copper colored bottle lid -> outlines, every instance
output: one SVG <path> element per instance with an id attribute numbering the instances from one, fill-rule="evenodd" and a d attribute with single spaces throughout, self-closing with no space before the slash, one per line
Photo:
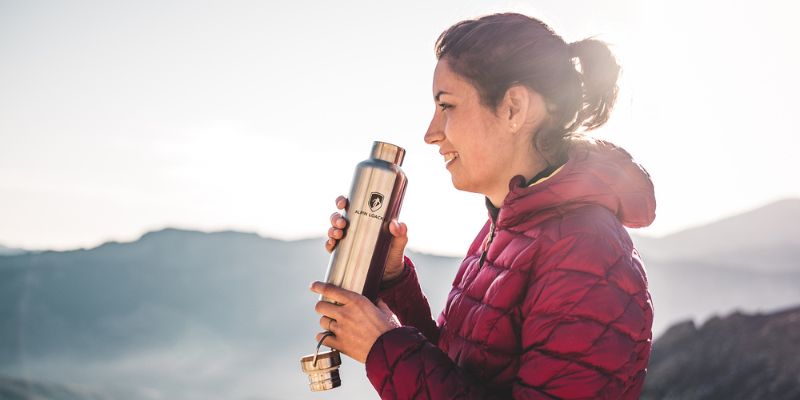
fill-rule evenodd
<path id="1" fill-rule="evenodd" d="M 375 159 L 379 159 L 401 166 L 405 155 L 405 149 L 390 143 L 375 141 L 372 148 L 371 157 Z"/>
<path id="2" fill-rule="evenodd" d="M 307 355 L 301 359 L 301 365 L 303 372 L 307 373 L 309 378 L 309 386 L 312 391 L 322 391 L 332 389 L 341 386 L 341 381 L 339 373 L 339 367 L 341 364 L 340 352 L 333 350 L 332 351 L 322 352 L 317 355 L 315 360 L 315 354 Z"/>

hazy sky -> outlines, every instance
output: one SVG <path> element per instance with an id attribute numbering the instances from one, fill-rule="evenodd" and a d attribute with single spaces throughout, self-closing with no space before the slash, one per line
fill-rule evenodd
<path id="1" fill-rule="evenodd" d="M 655 182 L 658 204 L 656 224 L 638 232 L 658 236 L 730 215 L 782 198 L 800 196 L 797 113 L 800 84 L 798 6 L 784 1 L 438 1 L 434 2 L 100 1 L 0 1 L 0 243 L 11 246 L 62 249 L 93 246 L 107 240 L 132 241 L 146 231 L 169 226 L 205 230 L 236 229 L 287 239 L 324 235 L 336 195 L 347 192 L 355 164 L 367 157 L 373 140 L 385 140 L 408 148 L 405 165 L 409 186 L 401 216 L 409 225 L 411 248 L 461 256 L 487 217 L 482 196 L 454 190 L 436 146 L 425 145 L 422 138 L 434 109 L 431 92 L 434 40 L 443 29 L 462 19 L 497 11 L 518 11 L 544 19 L 569 41 L 595 35 L 612 43 L 624 70 L 618 107 L 610 122 L 596 134 L 626 148 L 649 170 Z"/>

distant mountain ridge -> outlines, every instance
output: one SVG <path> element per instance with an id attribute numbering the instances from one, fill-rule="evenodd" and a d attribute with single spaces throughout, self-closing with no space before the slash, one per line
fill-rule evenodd
<path id="1" fill-rule="evenodd" d="M 0 399 L 5 400 L 107 400 L 109 399 L 78 387 L 72 387 L 68 385 L 33 382 L 20 379 L 5 378 L 0 376 Z"/>
<path id="2" fill-rule="evenodd" d="M 26 253 L 26 250 L 15 248 L 8 247 L 1 245 L 0 246 L 0 256 L 17 255 Z"/>
<path id="3" fill-rule="evenodd" d="M 800 268 L 800 222 L 800 199 L 784 199 L 750 211 L 705 225 L 689 229 L 659 238 L 652 238 L 632 235 L 640 251 L 646 260 L 671 261 L 681 261 L 703 259 L 716 259 L 718 264 L 731 268 L 757 269 L 771 272 L 796 270 Z"/>
<path id="4" fill-rule="evenodd" d="M 297 365 L 299 357 L 314 350 L 313 335 L 320 330 L 313 306 L 318 297 L 308 290 L 309 282 L 322 279 L 330 256 L 323 250 L 323 238 L 289 241 L 265 238 L 253 233 L 230 231 L 208 233 L 170 228 L 148 233 L 132 243 L 108 242 L 92 249 L 34 252 L 0 258 L 0 376 L 30 382 L 77 383 L 96 395 L 119 399 L 159 398 L 184 399 L 235 399 L 278 398 L 315 399 Z M 751 312 L 773 310 L 800 303 L 800 269 L 775 270 L 758 265 L 730 267 L 725 260 L 734 256 L 704 255 L 674 259 L 655 257 L 658 247 L 648 250 L 641 246 L 655 305 L 654 334 L 669 338 L 668 326 L 687 318 L 699 321 L 738 309 Z M 417 266 L 421 284 L 430 301 L 435 318 L 442 309 L 460 259 L 408 252 Z M 341 373 L 345 384 L 335 395 L 355 399 L 376 397 L 360 365 L 345 358 Z"/>
<path id="5" fill-rule="evenodd" d="M 139 240 L 128 243 L 109 242 L 91 249 L 40 252 L 0 258 L 0 371 L 0 375 L 25 382 L 77 383 L 101 395 L 117 399 L 162 398 L 176 399 L 315 398 L 307 388 L 307 379 L 299 369 L 299 357 L 314 350 L 319 317 L 312 308 L 319 297 L 307 289 L 311 280 L 323 280 L 329 257 L 321 239 L 282 241 L 234 231 L 208 233 L 175 229 L 165 229 L 143 235 Z M 409 252 L 424 268 L 419 271 L 433 308 L 442 309 L 446 293 L 429 285 L 450 285 L 457 260 Z M 347 359 L 342 371 L 346 386 L 337 392 L 346 398 L 371 398 L 372 390 L 360 366 Z"/>

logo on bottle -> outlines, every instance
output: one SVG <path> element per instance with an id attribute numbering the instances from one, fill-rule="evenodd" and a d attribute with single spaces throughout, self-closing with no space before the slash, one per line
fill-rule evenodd
<path id="1" fill-rule="evenodd" d="M 381 208 L 383 203 L 384 197 L 384 195 L 378 192 L 372 192 L 369 201 L 369 206 L 371 210 L 371 211 L 376 212 Z"/>

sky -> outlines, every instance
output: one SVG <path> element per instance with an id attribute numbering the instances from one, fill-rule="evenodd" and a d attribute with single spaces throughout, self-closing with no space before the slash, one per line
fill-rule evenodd
<path id="1" fill-rule="evenodd" d="M 592 134 L 624 147 L 651 173 L 658 203 L 656 223 L 635 233 L 659 237 L 800 194 L 800 163 L 795 112 L 800 84 L 798 4 L 779 1 L 440 1 L 377 2 L 155 1 L 0 1 L 0 244 L 31 249 L 68 249 L 92 247 L 109 240 L 131 241 L 148 231 L 169 227 L 209 231 L 238 230 L 286 240 L 325 236 L 336 196 L 348 193 L 355 165 L 367 157 L 373 140 L 389 141 L 408 149 L 403 168 L 410 180 L 400 219 L 408 224 L 410 249 L 461 257 L 488 216 L 481 195 L 454 190 L 437 147 L 424 144 L 423 137 L 434 109 L 431 91 L 435 40 L 446 27 L 461 20 L 500 11 L 521 12 L 544 20 L 569 42 L 592 36 L 610 42 L 623 68 L 618 105 L 608 124 Z"/>

